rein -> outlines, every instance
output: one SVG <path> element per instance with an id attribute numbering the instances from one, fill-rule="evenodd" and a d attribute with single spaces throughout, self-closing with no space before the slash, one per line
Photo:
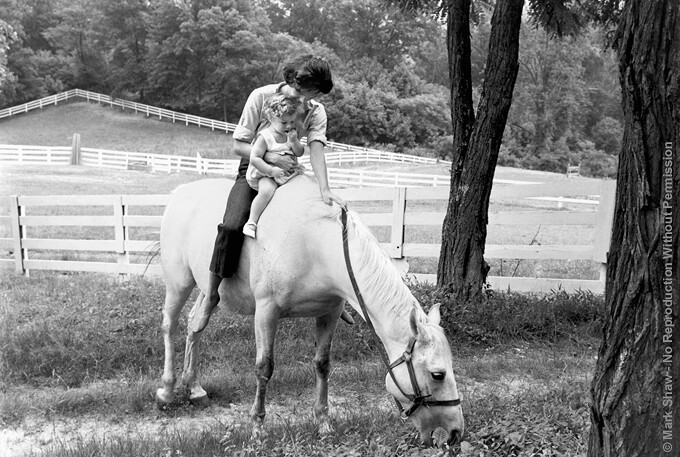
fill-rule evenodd
<path id="1" fill-rule="evenodd" d="M 460 399 L 450 400 L 437 400 L 429 399 L 432 395 L 423 395 L 418 385 L 412 361 L 412 354 L 414 350 L 416 339 L 411 337 L 403 354 L 395 361 L 390 363 L 387 354 L 381 350 L 380 353 L 381 358 L 390 376 L 402 395 L 408 399 L 412 404 L 406 409 L 396 397 L 393 397 L 403 419 L 407 419 L 421 406 L 456 406 L 461 404 Z M 347 224 L 347 212 L 343 207 L 341 216 L 344 259 L 353 289 L 367 324 L 373 335 L 378 338 L 376 331 L 367 311 L 366 305 L 356 280 L 349 256 L 349 250 Z M 411 383 L 413 394 L 406 393 L 399 384 L 392 369 L 403 363 L 406 365 Z"/>

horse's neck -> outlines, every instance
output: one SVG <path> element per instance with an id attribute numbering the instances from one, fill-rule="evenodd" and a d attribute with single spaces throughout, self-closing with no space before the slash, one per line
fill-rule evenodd
<path id="1" fill-rule="evenodd" d="M 366 305 L 368 309 L 368 315 L 372 322 L 378 337 L 381 341 L 388 355 L 390 361 L 396 360 L 404 351 L 412 334 L 410 327 L 408 315 L 397 315 L 386 310 L 381 306 L 385 304 L 364 296 L 364 298 L 371 303 Z"/>
<path id="2" fill-rule="evenodd" d="M 419 306 L 410 291 L 392 265 L 376 258 L 366 263 L 360 261 L 368 255 L 377 254 L 368 252 L 374 246 L 357 245 L 351 252 L 350 256 L 358 287 L 377 335 L 382 342 L 391 360 L 398 358 L 402 354 L 411 335 L 409 317 L 413 306 Z M 359 313 L 364 314 L 351 287 L 347 291 L 348 301 Z"/>

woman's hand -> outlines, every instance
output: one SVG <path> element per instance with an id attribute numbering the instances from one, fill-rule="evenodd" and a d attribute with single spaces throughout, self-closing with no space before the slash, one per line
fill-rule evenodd
<path id="1" fill-rule="evenodd" d="M 325 190 L 320 193 L 325 204 L 332 205 L 333 201 L 347 211 L 347 205 L 345 201 L 341 198 L 332 192 L 328 189 Z"/>
<path id="2" fill-rule="evenodd" d="M 284 155 L 274 153 L 266 152 L 263 158 L 265 162 L 271 165 L 279 168 L 285 172 L 285 173 L 289 174 L 293 171 L 296 164 L 295 160 L 288 154 Z"/>

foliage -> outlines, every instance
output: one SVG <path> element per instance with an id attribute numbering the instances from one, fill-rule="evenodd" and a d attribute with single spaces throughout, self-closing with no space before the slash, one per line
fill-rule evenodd
<path id="1" fill-rule="evenodd" d="M 478 413 L 489 420 L 485 423 L 468 425 L 474 427 L 469 446 L 464 446 L 460 455 L 482 455 L 486 457 L 500 457 L 511 456 L 522 457 L 545 456 L 565 456 L 582 455 L 587 441 L 589 422 L 589 413 L 587 401 L 588 383 L 587 379 L 580 379 L 569 386 L 557 382 L 550 391 L 519 394 L 513 399 L 512 407 L 498 411 L 495 406 L 494 393 L 490 394 L 488 399 L 478 404 Z M 534 407 L 540 405 L 539 411 Z"/>
<path id="2" fill-rule="evenodd" d="M 578 291 L 570 294 L 563 290 L 556 290 L 544 295 L 521 294 L 514 292 L 501 293 L 488 290 L 481 302 L 461 304 L 452 302 L 450 293 L 427 284 L 416 283 L 410 286 L 423 306 L 428 307 L 435 303 L 442 303 L 443 325 L 458 342 L 462 340 L 477 344 L 494 344 L 517 340 L 535 341 L 540 340 L 554 342 L 566 337 L 577 335 L 587 339 L 599 336 L 600 328 L 604 321 L 605 311 L 603 297 L 597 296 L 588 291 Z"/>
<path id="3" fill-rule="evenodd" d="M 557 41 L 549 39 L 546 32 L 524 26 L 521 36 L 520 68 L 512 106 L 499 159 L 499 165 L 563 172 L 568 164 L 582 164 L 585 175 L 613 177 L 621 136 L 621 111 L 619 105 L 620 93 L 611 89 L 617 86 L 613 56 L 603 50 L 603 38 L 595 29 L 574 38 L 567 38 Z"/>
<path id="4" fill-rule="evenodd" d="M 0 87 L 4 84 L 5 80 L 8 76 L 7 63 L 7 51 L 10 42 L 16 39 L 16 35 L 12 27 L 4 21 L 0 19 Z"/>
<path id="5" fill-rule="evenodd" d="M 237 122 L 249 91 L 258 86 L 279 81 L 281 67 L 290 57 L 302 53 L 322 54 L 331 62 L 337 89 L 321 100 L 329 111 L 329 135 L 333 140 L 367 146 L 390 143 L 399 152 L 410 148 L 449 160 L 451 128 L 448 61 L 445 29 L 440 21 L 411 11 L 416 8 L 438 17 L 444 10 L 444 1 L 407 2 L 407 13 L 381 0 L 232 1 L 224 0 L 177 2 L 171 0 L 110 2 L 102 0 L 0 0 L 0 15 L 4 22 L 0 49 L 7 49 L 5 78 L 0 78 L 0 106 L 11 106 L 75 87 L 92 90 L 198 115 Z M 500 164 L 563 171 L 566 162 L 583 162 L 594 175 L 608 175 L 614 162 L 620 133 L 619 94 L 613 91 L 615 66 L 601 48 L 605 38 L 599 29 L 588 30 L 579 37 L 559 42 L 526 24 L 522 33 L 522 66 L 499 160 Z M 472 79 L 477 93 L 483 81 L 490 26 L 489 2 L 474 1 L 472 40 Z M 563 13 L 556 0 L 531 3 L 543 23 Z M 542 9 L 546 3 L 558 5 L 554 11 Z M 537 69 L 547 78 L 531 78 Z M 594 148 L 582 147 L 585 141 L 594 144 Z"/>

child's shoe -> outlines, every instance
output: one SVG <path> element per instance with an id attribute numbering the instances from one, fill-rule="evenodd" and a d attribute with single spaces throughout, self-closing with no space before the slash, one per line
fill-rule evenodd
<path id="1" fill-rule="evenodd" d="M 244 227 L 243 229 L 243 233 L 247 236 L 251 238 L 255 239 L 256 237 L 257 224 L 256 224 L 252 222 L 248 222 Z"/>

